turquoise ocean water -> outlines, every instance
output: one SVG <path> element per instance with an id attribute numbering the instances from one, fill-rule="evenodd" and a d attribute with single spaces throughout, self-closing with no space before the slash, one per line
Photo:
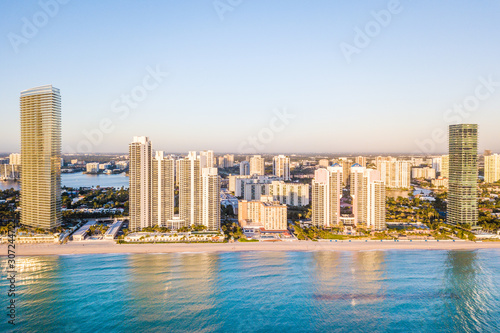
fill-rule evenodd
<path id="1" fill-rule="evenodd" d="M 18 271 L 17 320 L 16 331 L 21 332 L 257 332 L 500 332 L 500 250 L 458 251 L 396 251 L 338 252 L 262 252 L 228 253 L 126 254 L 17 257 Z M 1 283 L 3 310 L 7 304 L 7 281 L 3 278 Z M 6 315 L 2 315 L 1 331 L 9 331 Z M 2 260 L 5 277 L 5 256 Z"/>

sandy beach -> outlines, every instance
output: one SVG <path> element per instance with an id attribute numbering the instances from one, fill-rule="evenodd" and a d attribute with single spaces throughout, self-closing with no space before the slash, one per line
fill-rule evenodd
<path id="1" fill-rule="evenodd" d="M 193 252 L 231 252 L 254 251 L 359 251 L 382 250 L 464 250 L 487 249 L 500 249 L 500 242 L 438 241 L 402 241 L 398 242 L 390 241 L 350 241 L 340 241 L 336 242 L 322 241 L 318 242 L 306 241 L 284 242 L 227 243 L 187 244 L 178 243 L 168 244 L 116 244 L 111 241 L 97 241 L 93 242 L 70 242 L 64 245 L 54 244 L 16 244 L 16 255 L 24 256 L 43 255 L 99 254 L 114 253 L 160 253 Z M 3 257 L 7 254 L 7 245 L 2 243 L 0 253 Z"/>

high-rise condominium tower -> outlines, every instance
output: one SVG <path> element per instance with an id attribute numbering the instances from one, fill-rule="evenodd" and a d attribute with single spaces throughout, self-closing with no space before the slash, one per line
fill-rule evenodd
<path id="1" fill-rule="evenodd" d="M 278 155 L 273 158 L 273 174 L 277 177 L 283 178 L 283 180 L 290 180 L 290 159 L 288 156 L 282 155 Z"/>
<path id="2" fill-rule="evenodd" d="M 264 158 L 260 155 L 255 155 L 250 158 L 250 175 L 264 175 L 265 173 L 265 165 Z"/>
<path id="3" fill-rule="evenodd" d="M 499 180 L 500 180 L 500 155 L 496 154 L 490 155 L 492 154 L 489 155 L 484 157 L 484 175 L 485 183 L 493 183 Z"/>
<path id="4" fill-rule="evenodd" d="M 351 167 L 350 186 L 350 191 L 352 198 L 352 212 L 354 216 L 355 220 L 355 225 L 359 225 L 366 226 L 367 218 L 367 208 L 368 186 L 367 178 L 365 177 L 365 173 L 366 169 L 359 164 L 355 164 Z"/>
<path id="5" fill-rule="evenodd" d="M 153 210 L 152 214 L 153 222 L 160 226 L 167 226 L 167 221 L 172 219 L 174 215 L 174 159 L 170 157 L 167 157 L 163 151 L 156 151 L 152 164 L 152 204 Z"/>
<path id="6" fill-rule="evenodd" d="M 46 229 L 51 229 L 61 224 L 61 102 L 59 89 L 47 85 L 22 91 L 20 99 L 21 121 L 21 159 L 22 163 L 21 184 L 21 224 L 29 226 Z"/>
<path id="7" fill-rule="evenodd" d="M 220 230 L 220 181 L 217 168 L 202 168 L 202 224 L 209 230 Z"/>
<path id="8" fill-rule="evenodd" d="M 211 150 L 200 151 L 200 168 L 212 168 L 216 166 L 216 161 L 214 158 L 214 152 Z"/>
<path id="9" fill-rule="evenodd" d="M 201 224 L 201 210 L 202 204 L 201 200 L 202 190 L 201 176 L 200 163 L 200 159 L 197 155 L 196 151 L 192 151 L 183 159 L 178 160 L 179 188 L 179 215 L 181 220 L 185 221 L 187 226 Z"/>
<path id="10" fill-rule="evenodd" d="M 244 161 L 240 162 L 240 175 L 250 175 L 250 163 L 247 161 Z"/>
<path id="11" fill-rule="evenodd" d="M 377 159 L 377 169 L 380 173 L 381 177 L 381 180 L 385 182 L 386 187 L 393 188 L 411 188 L 411 162 L 407 161 L 402 161 L 392 157 L 382 157 Z"/>
<path id="12" fill-rule="evenodd" d="M 200 158 L 195 151 L 191 151 L 184 159 L 178 160 L 179 176 L 179 218 L 185 222 L 186 226 L 203 225 L 209 230 L 218 230 L 220 227 L 220 179 L 218 175 L 218 169 L 213 167 L 205 168 L 200 168 Z"/>
<path id="13" fill-rule="evenodd" d="M 362 166 L 362 167 L 366 167 L 367 162 L 366 157 L 362 156 L 357 156 L 355 159 L 355 163 L 356 163 Z"/>
<path id="14" fill-rule="evenodd" d="M 440 176 L 444 178 L 449 178 L 449 155 L 444 155 L 442 156 L 441 157 L 441 167 Z"/>
<path id="15" fill-rule="evenodd" d="M 314 179 L 312 183 L 312 222 L 314 226 L 327 228 L 339 225 L 341 216 L 340 211 L 340 200 L 342 196 L 343 167 L 338 164 L 333 165 L 333 166 L 316 170 Z"/>
<path id="16" fill-rule="evenodd" d="M 471 226 L 476 226 L 478 219 L 478 137 L 478 128 L 477 124 L 460 124 L 456 125 L 450 125 L 449 130 L 449 184 L 448 207 L 448 214 L 447 219 L 449 223 L 458 224 L 467 224 Z"/>
<path id="17" fill-rule="evenodd" d="M 354 218 L 354 222 L 356 226 L 368 227 L 375 230 L 382 230 L 386 228 L 385 211 L 385 202 L 386 198 L 385 187 L 385 183 L 380 178 L 380 172 L 376 170 L 368 169 L 358 164 L 354 164 L 351 169 L 351 185 L 350 187 L 352 199 L 352 206 Z"/>
<path id="18" fill-rule="evenodd" d="M 130 224 L 131 230 L 139 230 L 143 228 L 152 226 L 152 149 L 151 142 L 148 137 L 135 137 L 129 147 L 129 170 L 130 176 L 129 181 L 130 185 L 129 190 L 129 202 Z"/>

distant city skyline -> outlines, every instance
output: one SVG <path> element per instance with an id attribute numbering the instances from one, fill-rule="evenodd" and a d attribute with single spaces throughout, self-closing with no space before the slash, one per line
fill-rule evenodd
<path id="1" fill-rule="evenodd" d="M 3 78 L 0 88 L 3 139 L 0 143 L 0 153 L 20 152 L 19 91 L 48 84 L 59 87 L 62 95 L 62 153 L 124 153 L 132 136 L 147 135 L 159 150 L 173 152 L 212 149 L 216 152 L 247 153 L 346 153 L 430 153 L 438 155 L 447 152 L 447 127 L 455 123 L 478 123 L 480 134 L 478 149 L 500 152 L 497 130 L 500 119 L 500 46 L 492 42 L 500 26 L 497 16 L 500 3 L 491 1 L 442 3 L 427 1 L 382 1 L 333 3 L 325 0 L 312 4 L 302 1 L 269 3 L 264 1 L 244 2 L 225 11 L 215 7 L 213 2 L 117 2 L 95 3 L 69 2 L 50 9 L 34 1 L 19 3 L 3 2 L 0 6 L 0 50 L 4 60 L 0 65 Z M 35 21 L 46 16 L 46 22 Z"/>

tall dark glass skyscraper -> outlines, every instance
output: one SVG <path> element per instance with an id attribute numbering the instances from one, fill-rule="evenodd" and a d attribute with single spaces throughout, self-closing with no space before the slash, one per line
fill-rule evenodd
<path id="1" fill-rule="evenodd" d="M 449 183 L 448 206 L 448 213 L 447 222 L 454 224 L 468 224 L 473 227 L 477 225 L 478 217 L 478 124 L 460 124 L 458 125 L 450 125 L 449 130 Z"/>

